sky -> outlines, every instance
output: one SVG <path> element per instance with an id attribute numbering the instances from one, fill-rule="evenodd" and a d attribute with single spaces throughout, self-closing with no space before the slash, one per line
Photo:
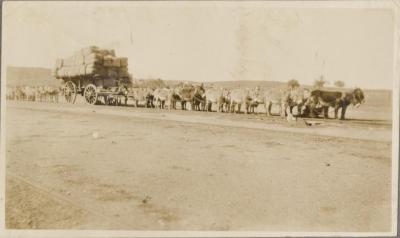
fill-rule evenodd
<path id="1" fill-rule="evenodd" d="M 128 57 L 129 63 L 129 72 L 136 78 L 159 78 L 169 80 L 200 81 L 254 80 L 277 81 L 285 81 L 295 79 L 304 84 L 312 84 L 314 80 L 322 75 L 331 83 L 338 80 L 344 81 L 347 87 L 380 88 L 392 88 L 393 83 L 394 23 L 393 9 L 373 8 L 359 8 L 303 7 L 284 7 L 272 6 L 267 2 L 203 2 L 199 3 L 187 2 L 94 2 L 26 2 L 16 1 L 3 4 L 2 61 L 4 65 L 53 68 L 56 58 L 69 56 L 81 48 L 92 45 L 115 49 L 117 56 Z"/>

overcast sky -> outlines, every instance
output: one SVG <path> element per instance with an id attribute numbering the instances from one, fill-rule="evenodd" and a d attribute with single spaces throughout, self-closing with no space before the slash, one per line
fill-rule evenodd
<path id="1" fill-rule="evenodd" d="M 160 78 L 170 80 L 213 81 L 236 80 L 253 80 L 286 81 L 294 78 L 305 84 L 312 84 L 313 80 L 321 75 L 331 82 L 342 79 L 349 87 L 360 86 L 366 88 L 392 88 L 394 15 L 391 9 L 363 8 L 278 8 L 263 2 L 243 3 L 206 2 L 200 3 L 168 2 L 100 2 L 7 2 L 3 9 L 3 63 L 7 65 L 52 68 L 56 58 L 69 56 L 76 50 L 91 45 L 114 48 L 118 56 L 125 56 L 129 58 L 129 70 L 135 78 Z"/>

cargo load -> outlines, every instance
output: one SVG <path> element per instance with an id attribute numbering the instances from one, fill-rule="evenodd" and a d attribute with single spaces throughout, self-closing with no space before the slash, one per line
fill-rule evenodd
<path id="1" fill-rule="evenodd" d="M 55 65 L 53 72 L 55 77 L 63 79 L 70 78 L 77 78 L 87 76 L 92 76 L 99 77 L 104 79 L 113 78 L 125 78 L 129 77 L 128 68 L 128 59 L 125 57 L 116 57 L 115 50 L 111 49 L 103 49 L 96 46 L 90 46 L 75 52 L 72 56 L 62 59 L 57 59 Z"/>

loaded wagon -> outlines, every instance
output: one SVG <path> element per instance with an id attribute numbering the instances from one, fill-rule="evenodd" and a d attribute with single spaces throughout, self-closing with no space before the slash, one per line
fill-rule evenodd
<path id="1" fill-rule="evenodd" d="M 94 46 L 79 50 L 72 56 L 68 58 L 56 60 L 56 66 L 54 72 L 54 76 L 58 79 L 62 81 L 63 87 L 63 94 L 67 103 L 75 103 L 78 94 L 84 97 L 85 102 L 92 105 L 100 103 L 116 105 L 127 99 L 127 92 L 126 88 L 129 83 L 130 79 L 127 67 L 127 58 L 121 57 L 115 57 L 114 50 L 101 49 Z"/>

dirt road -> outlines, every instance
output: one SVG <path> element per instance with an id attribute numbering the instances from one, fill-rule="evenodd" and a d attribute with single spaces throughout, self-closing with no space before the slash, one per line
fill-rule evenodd
<path id="1" fill-rule="evenodd" d="M 43 228 L 166 230 L 243 230 L 276 231 L 390 231 L 391 212 L 391 123 L 386 121 L 349 121 L 342 123 L 328 120 L 318 127 L 308 127 L 301 121 L 289 123 L 276 117 L 268 119 L 260 115 L 231 115 L 201 112 L 172 112 L 130 108 L 78 105 L 64 105 L 10 102 L 7 107 L 6 156 L 7 175 L 6 200 L 6 228 Z"/>

